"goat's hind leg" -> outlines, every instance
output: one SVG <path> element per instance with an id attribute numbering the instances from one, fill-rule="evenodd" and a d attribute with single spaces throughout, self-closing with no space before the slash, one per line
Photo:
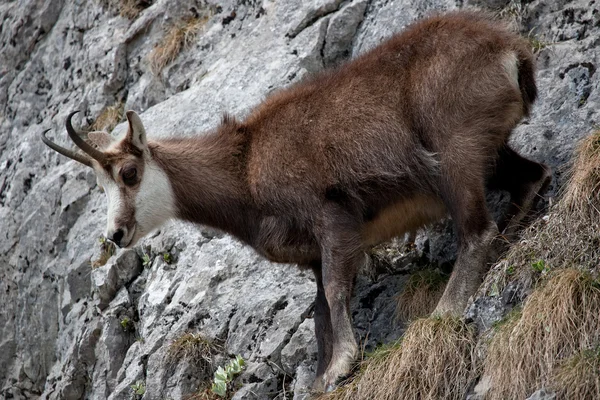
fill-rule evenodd
<path id="1" fill-rule="evenodd" d="M 528 218 L 547 189 L 551 181 L 551 169 L 546 165 L 532 161 L 523 157 L 506 145 L 500 150 L 494 173 L 489 182 L 489 187 L 507 190 L 511 197 L 509 208 L 503 218 L 498 225 L 500 232 L 510 240 L 514 240 L 516 235 L 521 228 L 528 223 Z"/>

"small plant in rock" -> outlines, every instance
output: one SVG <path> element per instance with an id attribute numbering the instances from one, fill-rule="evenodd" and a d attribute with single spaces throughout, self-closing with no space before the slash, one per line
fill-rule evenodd
<path id="1" fill-rule="evenodd" d="M 214 380 L 211 389 L 211 391 L 221 397 L 225 397 L 228 393 L 229 387 L 234 378 L 240 373 L 241 373 L 245 366 L 245 362 L 243 358 L 238 354 L 235 359 L 231 360 L 225 367 L 226 368 L 220 367 L 218 368 L 214 375 Z"/>
<path id="2" fill-rule="evenodd" d="M 125 332 L 129 332 L 134 330 L 133 322 L 126 316 L 120 320 L 120 324 Z"/>
<path id="3" fill-rule="evenodd" d="M 531 265 L 533 270 L 540 273 L 545 273 L 549 271 L 549 267 L 547 265 L 544 260 L 539 260 L 537 261 L 532 263 Z"/>
<path id="4" fill-rule="evenodd" d="M 142 396 L 145 394 L 146 390 L 146 386 L 144 381 L 140 380 L 139 379 L 136 383 L 130 386 L 135 396 Z"/>
<path id="5" fill-rule="evenodd" d="M 97 260 L 92 261 L 91 265 L 93 269 L 98 268 L 106 264 L 111 257 L 116 253 L 116 248 L 114 244 L 106 239 L 103 235 L 99 239 L 100 247 L 101 245 L 100 251 L 100 255 Z"/>
<path id="6" fill-rule="evenodd" d="M 173 260 L 171 254 L 167 252 L 163 253 L 163 261 L 168 264 L 171 264 Z"/>
<path id="7" fill-rule="evenodd" d="M 143 267 L 147 267 L 150 266 L 151 262 L 151 258 L 150 257 L 147 253 L 143 253 L 142 257 L 142 261 Z"/>
<path id="8" fill-rule="evenodd" d="M 541 40 L 534 36 L 530 34 L 528 38 L 533 54 L 537 53 L 548 46 L 548 43 Z"/>

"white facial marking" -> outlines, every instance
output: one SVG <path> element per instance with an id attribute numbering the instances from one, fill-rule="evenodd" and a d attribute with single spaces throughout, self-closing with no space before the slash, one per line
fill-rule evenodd
<path id="1" fill-rule="evenodd" d="M 105 171 L 97 172 L 98 184 L 104 189 L 108 202 L 107 209 L 107 223 L 105 235 L 108 237 L 110 233 L 115 231 L 117 229 L 115 221 L 122 209 L 123 205 L 123 199 L 121 199 L 119 187 Z"/>
<path id="2" fill-rule="evenodd" d="M 137 224 L 131 242 L 133 244 L 142 237 L 161 225 L 169 219 L 175 217 L 175 201 L 173 191 L 167 176 L 163 169 L 158 166 L 154 161 L 151 160 L 146 163 L 141 183 L 135 199 L 135 217 Z"/>

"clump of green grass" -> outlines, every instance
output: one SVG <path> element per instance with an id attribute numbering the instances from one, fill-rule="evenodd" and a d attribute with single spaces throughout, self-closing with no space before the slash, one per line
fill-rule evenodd
<path id="1" fill-rule="evenodd" d="M 102 236 L 98 239 L 101 247 L 100 249 L 100 253 L 99 257 L 91 262 L 92 269 L 98 268 L 105 265 L 108 261 L 116 252 L 116 248 L 114 244 Z"/>
<path id="2" fill-rule="evenodd" d="M 426 316 L 432 312 L 435 308 L 444 291 L 449 276 L 438 269 L 426 269 L 413 273 L 410 277 L 403 291 L 397 296 L 396 317 L 398 320 L 407 321 Z"/>
<path id="3" fill-rule="evenodd" d="M 125 316 L 120 320 L 120 324 L 123 329 L 124 332 L 134 332 L 135 330 L 135 326 L 133 322 L 129 317 Z"/>

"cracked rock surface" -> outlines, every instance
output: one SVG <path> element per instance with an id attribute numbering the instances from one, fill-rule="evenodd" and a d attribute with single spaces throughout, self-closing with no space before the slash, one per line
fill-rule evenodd
<path id="1" fill-rule="evenodd" d="M 464 7 L 462 0 L 319 0 L 303 2 L 292 0 L 158 0 L 145 2 L 137 17 L 119 16 L 118 1 L 22 0 L 0 3 L 0 279 L 0 398 L 29 399 L 129 399 L 135 396 L 131 386 L 143 382 L 145 399 L 177 399 L 191 397 L 211 376 L 198 365 L 183 359 L 175 365 L 167 361 L 172 342 L 188 331 L 222 343 L 222 350 L 213 360 L 220 366 L 239 353 L 249 364 L 237 381 L 236 399 L 305 399 L 314 374 L 316 351 L 312 313 L 315 285 L 310 273 L 292 266 L 269 263 L 231 237 L 207 229 L 173 221 L 132 251 L 119 251 L 94 269 L 90 263 L 101 258 L 99 238 L 105 227 L 106 203 L 90 170 L 47 149 L 38 138 L 44 128 L 59 145 L 70 145 L 62 127 L 68 112 L 80 110 L 73 122 L 86 130 L 107 107 L 117 106 L 138 111 L 151 137 L 199 134 L 217 125 L 224 111 L 242 118 L 270 92 L 294 83 L 315 72 L 367 51 L 411 22 L 431 13 Z M 539 99 L 529 120 L 515 131 L 513 145 L 523 154 L 553 166 L 555 182 L 549 194 L 554 195 L 576 142 L 599 123 L 600 14 L 594 0 L 524 1 L 514 22 L 525 36 L 532 31 L 541 44 L 537 56 Z M 407 277 L 405 259 L 396 260 L 401 267 L 359 277 L 351 307 L 357 336 L 366 349 L 397 339 L 404 328 L 394 323 L 395 299 Z M 204 21 L 193 41 L 157 74 L 150 69 L 149 56 L 170 27 L 187 18 L 200 18 Z M 450 223 L 440 223 L 418 234 L 418 253 L 426 260 L 448 266 L 455 256 Z M 506 304 L 500 299 L 481 298 L 473 318 L 493 319 Z M 478 6 L 494 9 L 510 6 L 514 1 L 476 1 Z M 114 134 L 121 134 L 126 127 L 119 125 Z"/>

